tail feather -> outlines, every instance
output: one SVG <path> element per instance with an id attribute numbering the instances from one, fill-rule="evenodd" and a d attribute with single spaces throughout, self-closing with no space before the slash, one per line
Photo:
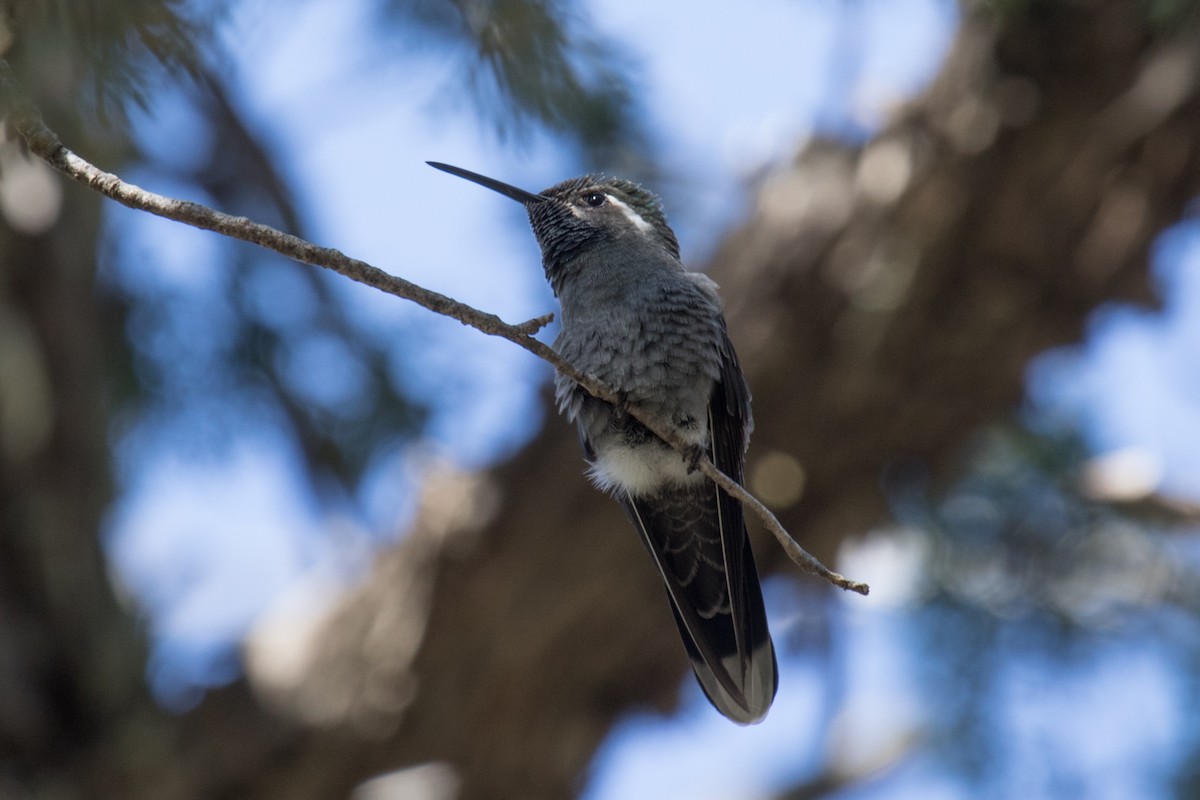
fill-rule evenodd
<path id="1" fill-rule="evenodd" d="M 698 681 L 713 705 L 730 719 L 743 725 L 758 722 L 764 717 L 774 697 L 777 685 L 777 668 L 758 579 L 739 504 L 726 498 L 710 481 L 693 486 L 665 489 L 654 496 L 622 499 L 622 503 L 659 568 L 683 642 Z"/>

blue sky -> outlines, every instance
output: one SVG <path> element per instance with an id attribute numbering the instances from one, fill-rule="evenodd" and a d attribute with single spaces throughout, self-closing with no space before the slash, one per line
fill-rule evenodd
<path id="1" fill-rule="evenodd" d="M 1048 413 L 1079 420 L 1098 452 L 1134 448 L 1160 467 L 1163 491 L 1182 497 L 1200 499 L 1200 375 L 1194 366 L 1200 362 L 1200 225 L 1189 221 L 1174 226 L 1158 238 L 1152 266 L 1155 284 L 1164 303 L 1161 309 L 1138 308 L 1127 305 L 1108 305 L 1093 315 L 1084 343 L 1048 353 L 1034 363 L 1030 371 L 1031 398 Z"/>
<path id="2" fill-rule="evenodd" d="M 437 404 L 427 444 L 413 453 L 376 464 L 363 488 L 366 517 L 330 518 L 305 495 L 293 452 L 271 435 L 245 437 L 214 455 L 148 442 L 135 433 L 119 447 L 124 495 L 110 517 L 109 546 L 125 585 L 149 610 L 157 640 L 150 679 L 167 702 L 187 704 L 199 687 L 230 677 L 230 647 L 285 590 L 317 574 L 348 583 L 362 570 L 376 541 L 402 531 L 423 469 L 443 458 L 469 468 L 485 465 L 515 448 L 544 421 L 535 396 L 550 370 L 523 352 L 387 296 L 346 286 L 362 322 L 388 332 L 419 329 L 427 346 L 407 368 L 415 390 Z M 366 1 L 287 3 L 289 25 L 279 28 L 279 0 L 241 2 L 223 37 L 232 59 L 235 102 L 280 156 L 315 240 L 515 322 L 553 309 L 535 242 L 517 205 L 425 166 L 426 158 L 457 164 L 536 190 L 586 169 L 550 140 L 501 141 L 465 107 L 445 101 L 451 66 L 436 50 L 388 63 L 376 61 Z M 667 209 L 688 261 L 695 265 L 744 210 L 750 184 L 761 171 L 792 157 L 805 136 L 819 129 L 860 136 L 933 75 L 953 33 L 955 6 L 944 0 L 880 0 L 856 3 L 765 1 L 749 13 L 737 6 L 603 0 L 590 6 L 596 25 L 635 54 L 644 80 L 645 106 L 673 182 Z M 1200 322 L 1200 247 L 1194 229 L 1181 227 L 1163 240 L 1157 273 L 1170 301 L 1164 313 L 1112 308 L 1097 314 L 1084 345 L 1045 355 L 1031 370 L 1031 400 L 1038 408 L 1082 419 L 1096 448 L 1140 446 L 1162 458 L 1167 486 L 1199 495 L 1200 384 L 1182 365 L 1195 361 Z M 604 746 L 587 800 L 641 796 L 703 798 L 751 797 L 783 786 L 816 767 L 815 736 L 827 704 L 818 667 L 799 656 L 785 656 L 779 701 L 765 725 L 743 730 L 714 715 L 690 681 L 682 687 L 686 707 L 677 719 L 634 717 Z M 881 589 L 870 601 L 846 600 L 843 647 L 862 654 L 847 681 L 843 726 L 858 738 L 846 757 L 868 759 L 920 724 L 906 675 L 880 666 L 902 660 L 905 647 L 893 625 L 906 596 Z M 209 235 L 115 209 L 110 215 L 150 278 L 185 294 L 211 291 L 222 246 Z M 168 93 L 139 122 L 143 143 L 168 158 L 186 158 L 195 138 L 186 107 Z M 851 556 L 874 586 L 904 586 L 911 557 L 878 541 Z M 916 763 L 897 779 L 914 797 L 960 797 L 935 772 Z M 1072 684 L 1082 697 L 1064 697 L 1052 684 L 1043 698 L 1074 709 L 1107 688 L 1113 676 L 1098 674 Z M 780 584 L 768 588 L 773 624 L 787 631 L 793 591 Z M 1145 703 L 1156 703 L 1164 679 L 1147 673 Z M 1100 739 L 1089 763 L 1120 762 Z M 1014 712 L 1014 731 L 1043 724 Z M 1114 669 L 1155 669 L 1122 662 Z"/>

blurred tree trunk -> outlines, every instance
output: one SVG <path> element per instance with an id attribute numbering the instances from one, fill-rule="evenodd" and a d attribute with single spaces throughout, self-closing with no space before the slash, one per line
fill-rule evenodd
<path id="1" fill-rule="evenodd" d="M 152 709 L 140 691 L 139 647 L 104 581 L 96 535 L 106 480 L 103 419 L 95 394 L 103 356 L 70 328 L 99 324 L 71 265 L 17 249 L 34 245 L 5 232 L 4 302 L 17 304 L 40 340 L 55 412 L 54 434 L 32 463 L 3 463 L 0 491 L 0 796 L 340 798 L 371 775 L 430 760 L 448 763 L 465 798 L 568 798 L 581 788 L 592 754 L 619 715 L 637 707 L 671 710 L 687 667 L 661 590 L 641 548 L 615 504 L 586 485 L 574 433 L 556 422 L 520 453 L 488 474 L 433 480 L 415 531 L 380 559 L 367 580 L 306 633 L 281 625 L 266 633 L 294 637 L 289 662 L 257 639 L 248 651 L 251 680 L 210 694 L 198 709 L 178 719 Z M 918 464 L 943 473 L 978 427 L 1015 409 L 1029 359 L 1049 347 L 1078 341 L 1089 311 L 1114 300 L 1148 301 L 1147 254 L 1152 237 L 1179 218 L 1200 188 L 1200 44 L 1195 26 L 1168 34 L 1149 29 L 1138 2 L 1033 3 L 1001 21 L 971 10 L 936 83 L 861 149 L 818 140 L 762 183 L 750 220 L 728 236 L 710 266 L 727 299 L 729 323 L 755 394 L 756 430 L 748 472 L 753 487 L 777 498 L 803 491 L 780 517 L 816 555 L 833 561 L 843 538 L 860 533 L 886 515 L 882 476 L 897 465 Z M 767 571 L 788 568 L 775 545 L 759 538 L 755 551 Z M 41 271 L 35 297 L 9 288 L 31 269 Z M 9 709 L 32 703 L 16 725 Z"/>

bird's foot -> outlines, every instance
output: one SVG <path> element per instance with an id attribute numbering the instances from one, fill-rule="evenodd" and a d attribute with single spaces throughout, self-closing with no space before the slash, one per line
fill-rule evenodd
<path id="1" fill-rule="evenodd" d="M 628 392 L 624 390 L 615 390 L 616 402 L 614 406 L 614 412 L 619 417 L 624 418 L 629 416 L 630 401 Z"/>
<path id="2" fill-rule="evenodd" d="M 705 455 L 705 450 L 700 444 L 693 444 L 686 448 L 683 457 L 688 466 L 687 471 L 689 475 L 698 470 L 700 461 Z"/>
<path id="3" fill-rule="evenodd" d="M 637 423 L 629 412 L 630 406 L 630 399 L 627 391 L 621 390 L 615 390 L 616 401 L 612 406 L 610 414 L 611 423 L 615 430 L 625 431 Z"/>

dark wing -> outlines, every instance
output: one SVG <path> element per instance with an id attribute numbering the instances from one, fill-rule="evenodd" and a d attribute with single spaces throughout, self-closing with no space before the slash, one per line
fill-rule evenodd
<path id="1" fill-rule="evenodd" d="M 636 498 L 618 497 L 655 560 L 670 599 L 674 615 L 696 676 L 713 705 L 733 721 L 746 725 L 763 719 L 772 701 L 777 687 L 777 667 L 755 564 L 746 532 L 741 504 L 707 480 L 697 485 L 664 490 L 656 495 Z M 749 393 L 733 350 L 722 327 L 721 374 L 709 402 L 710 457 L 721 470 L 740 483 L 750 422 Z"/>

